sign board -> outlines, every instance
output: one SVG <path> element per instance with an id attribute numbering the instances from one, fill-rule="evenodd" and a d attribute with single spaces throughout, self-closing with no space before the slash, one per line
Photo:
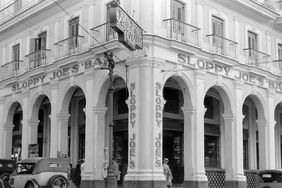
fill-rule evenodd
<path id="1" fill-rule="evenodd" d="M 29 159 L 31 157 L 37 157 L 40 155 L 38 153 L 39 149 L 38 144 L 29 144 L 28 151 L 28 155 Z"/>
<path id="2" fill-rule="evenodd" d="M 118 34 L 118 40 L 122 43 L 128 48 L 133 51 L 137 49 L 142 49 L 143 47 L 143 31 L 141 27 L 120 7 L 116 2 L 111 3 L 110 12 L 110 25 Z"/>

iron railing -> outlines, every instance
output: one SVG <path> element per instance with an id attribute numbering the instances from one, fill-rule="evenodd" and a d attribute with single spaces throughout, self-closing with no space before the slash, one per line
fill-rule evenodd
<path id="1" fill-rule="evenodd" d="M 176 19 L 172 18 L 168 19 L 165 19 L 164 22 L 166 22 L 167 30 L 167 37 L 173 40 L 177 40 L 182 42 L 187 43 L 191 45 L 199 47 L 200 46 L 199 39 L 199 34 L 200 28 L 194 26 Z"/>
<path id="2" fill-rule="evenodd" d="M 22 71 L 24 68 L 24 62 L 21 60 L 16 60 L 12 61 L 1 66 L 1 70 L 2 74 L 1 75 L 2 79 L 3 79 L 13 76 L 18 75 L 23 72 Z"/>
<path id="3" fill-rule="evenodd" d="M 237 57 L 237 42 L 231 40 L 214 34 L 210 34 L 212 35 L 205 35 L 209 38 L 209 42 L 210 52 L 224 56 L 227 56 L 236 59 Z"/>
<path id="4" fill-rule="evenodd" d="M 52 50 L 48 49 L 41 49 L 43 50 L 39 50 L 31 53 L 25 56 L 27 61 L 25 61 L 29 64 L 28 65 L 27 69 L 30 70 L 40 66 L 48 64 L 48 62 L 50 59 L 50 51 Z"/>
<path id="5" fill-rule="evenodd" d="M 257 188 L 259 184 L 257 171 L 255 170 L 246 170 L 244 171 L 246 178 L 247 184 L 247 188 Z"/>
<path id="6" fill-rule="evenodd" d="M 206 169 L 206 175 L 208 180 L 208 184 L 209 188 L 224 188 L 225 182 L 225 170 L 223 169 Z"/>
<path id="7" fill-rule="evenodd" d="M 93 46 L 97 46 L 101 44 L 99 43 L 103 43 L 118 39 L 118 33 L 110 27 L 110 23 L 108 22 L 95 27 L 91 29 L 90 28 L 93 39 L 91 45 Z"/>
<path id="8" fill-rule="evenodd" d="M 272 61 L 269 55 L 265 53 L 251 48 L 246 48 L 248 49 L 243 49 L 245 52 L 246 60 L 246 64 L 255 66 L 259 68 L 267 71 L 271 71 L 271 66 L 274 66 L 269 62 L 273 62 Z"/>
<path id="9" fill-rule="evenodd" d="M 82 51 L 82 39 L 85 37 L 83 36 L 76 35 L 60 41 L 54 44 L 57 46 L 57 59 L 58 59 L 71 55 L 79 53 Z"/>
<path id="10" fill-rule="evenodd" d="M 29 8 L 37 4 L 38 3 L 45 1 L 43 0 L 36 0 L 30 1 L 16 0 L 11 3 L 7 4 L 7 5 L 0 9 L 0 24 L 13 17 L 14 16 L 15 16 L 21 12 L 28 9 Z"/>

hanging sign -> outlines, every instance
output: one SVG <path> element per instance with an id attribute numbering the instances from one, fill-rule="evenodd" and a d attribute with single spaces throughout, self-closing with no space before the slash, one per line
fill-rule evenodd
<path id="1" fill-rule="evenodd" d="M 141 27 L 120 7 L 116 2 L 111 3 L 110 12 L 110 25 L 118 34 L 118 40 L 122 43 L 129 49 L 134 52 L 136 49 L 142 49 L 143 47 L 143 31 Z"/>

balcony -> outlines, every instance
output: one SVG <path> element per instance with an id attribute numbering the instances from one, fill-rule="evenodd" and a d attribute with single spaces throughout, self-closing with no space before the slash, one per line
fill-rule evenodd
<path id="1" fill-rule="evenodd" d="M 18 75 L 24 72 L 21 71 L 24 70 L 24 62 L 21 60 L 15 60 L 13 61 L 8 63 L 1 66 L 1 72 L 2 70 L 1 77 L 3 79 L 4 79 L 8 78 L 12 76 Z"/>
<path id="2" fill-rule="evenodd" d="M 237 57 L 237 43 L 229 39 L 225 38 L 224 37 L 213 34 L 209 35 L 205 35 L 208 37 L 209 41 L 209 49 L 211 53 L 218 54 L 224 56 L 225 56 L 236 59 Z"/>
<path id="3" fill-rule="evenodd" d="M 73 36 L 66 39 L 60 41 L 54 44 L 57 46 L 57 59 L 61 59 L 61 58 L 76 54 L 82 52 L 82 40 L 84 37 L 85 36 L 80 36 L 76 35 L 78 36 Z"/>
<path id="4" fill-rule="evenodd" d="M 91 29 L 90 28 L 92 37 L 93 35 L 93 41 L 92 39 L 91 46 L 94 47 L 100 45 L 100 44 L 115 40 L 119 39 L 118 38 L 118 33 L 110 27 L 110 23 L 105 23 Z"/>
<path id="5" fill-rule="evenodd" d="M 164 20 L 165 23 L 166 21 L 167 31 L 167 37 L 173 40 L 181 41 L 182 42 L 198 47 L 200 46 L 199 39 L 199 33 L 200 29 L 194 26 L 178 20 L 172 18 Z"/>
<path id="6" fill-rule="evenodd" d="M 262 69 L 267 71 L 271 71 L 271 67 L 273 67 L 274 66 L 270 63 L 272 62 L 270 55 L 267 54 L 254 49 L 248 48 L 246 49 L 242 49 L 245 51 L 246 63 L 246 64 L 255 66 Z"/>
<path id="7" fill-rule="evenodd" d="M 50 51 L 52 50 L 48 49 L 41 49 L 43 50 L 39 50 L 31 53 L 25 56 L 27 61 L 26 61 L 28 66 L 27 69 L 29 70 L 42 66 L 49 64 L 48 60 L 50 60 Z"/>
<path id="8" fill-rule="evenodd" d="M 24 11 L 39 3 L 45 1 L 43 0 L 36 0 L 30 1 L 14 0 L 13 2 L 8 4 L 2 8 L 0 10 L 0 24 L 19 14 Z"/>

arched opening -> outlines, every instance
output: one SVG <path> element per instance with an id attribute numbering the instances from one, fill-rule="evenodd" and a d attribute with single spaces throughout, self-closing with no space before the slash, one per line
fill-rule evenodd
<path id="1" fill-rule="evenodd" d="M 178 82 L 173 78 L 169 78 L 166 82 L 163 89 L 163 97 L 166 102 L 165 103 L 163 111 L 163 158 L 169 158 L 169 166 L 173 175 L 173 184 L 183 184 L 184 178 L 184 116 L 181 108 L 184 104 L 184 99 L 182 90 Z"/>
<path id="2" fill-rule="evenodd" d="M 38 113 L 38 119 L 39 121 L 37 131 L 37 136 L 38 154 L 36 154 L 40 157 L 48 157 L 50 154 L 50 140 L 51 124 L 49 116 L 51 113 L 51 105 L 48 97 L 46 96 L 44 96 L 40 105 Z"/>
<path id="3" fill-rule="evenodd" d="M 221 97 L 217 90 L 213 88 L 210 88 L 207 93 L 204 99 L 204 105 L 206 109 L 204 117 L 204 138 L 205 146 L 204 150 L 205 160 L 205 167 L 206 169 L 211 168 L 218 168 L 218 169 L 222 167 L 221 153 L 223 152 L 222 136 L 220 135 L 224 132 L 223 129 L 223 122 L 222 115 L 224 111 L 223 104 Z"/>
<path id="4" fill-rule="evenodd" d="M 248 96 L 245 100 L 242 108 L 243 118 L 243 167 L 245 170 L 252 169 L 259 169 L 259 132 L 257 123 L 258 117 L 258 110 L 255 102 L 252 96 Z"/>
<path id="5" fill-rule="evenodd" d="M 119 169 L 121 173 L 120 179 L 117 183 L 122 184 L 127 170 L 128 156 L 128 107 L 126 103 L 126 101 L 128 98 L 128 91 L 126 85 L 126 84 L 123 79 L 119 78 L 116 78 L 113 83 L 114 88 L 113 99 L 113 119 L 114 123 L 113 132 L 113 157 L 119 165 Z"/>
<path id="6" fill-rule="evenodd" d="M 69 107 L 69 111 L 70 117 L 68 123 L 68 155 L 71 159 L 71 162 L 75 164 L 81 159 L 85 159 L 85 118 L 86 118 L 84 110 L 85 109 L 86 101 L 85 96 L 83 92 L 80 88 L 73 88 L 73 93 L 70 100 Z"/>
<path id="7" fill-rule="evenodd" d="M 276 162 L 275 162 L 277 170 L 282 168 L 282 103 L 279 103 L 276 107 L 274 113 L 275 123 L 276 121 L 275 128 L 275 156 Z"/>
<path id="8" fill-rule="evenodd" d="M 11 158 L 18 161 L 19 160 L 21 160 L 21 156 L 22 142 L 22 122 L 23 114 L 21 105 L 18 103 L 17 102 L 16 107 L 13 116 L 13 125 L 14 125 L 12 133 L 12 153 Z"/>

